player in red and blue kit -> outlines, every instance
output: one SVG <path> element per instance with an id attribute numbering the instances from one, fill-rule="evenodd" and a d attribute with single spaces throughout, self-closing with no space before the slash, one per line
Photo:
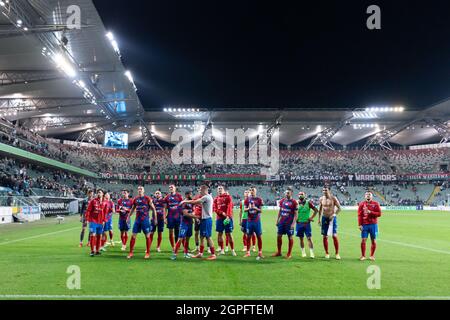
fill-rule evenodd
<path id="1" fill-rule="evenodd" d="M 298 213 L 298 205 L 297 201 L 293 197 L 293 190 L 290 188 L 288 188 L 285 193 L 285 197 L 280 201 L 279 206 L 280 208 L 277 221 L 278 234 L 277 239 L 277 252 L 272 257 L 280 257 L 282 254 L 282 239 L 283 235 L 287 235 L 289 240 L 288 252 L 286 258 L 287 259 L 292 259 L 292 252 L 294 241 L 293 237 L 297 219 Z"/>
<path id="2" fill-rule="evenodd" d="M 261 198 L 257 197 L 257 191 L 255 187 L 249 189 L 250 194 L 248 198 L 244 202 L 244 210 L 248 213 L 247 222 L 247 254 L 243 257 L 250 257 L 251 238 L 253 234 L 256 234 L 258 246 L 258 253 L 257 260 L 264 258 L 262 254 L 262 237 L 261 214 L 262 210 L 263 202 Z"/>
<path id="3" fill-rule="evenodd" d="M 164 229 L 165 218 L 166 202 L 162 195 L 161 191 L 156 191 L 154 195 L 153 201 L 156 211 L 157 218 L 158 224 L 153 227 L 153 232 L 158 232 L 157 245 L 157 252 L 161 252 L 161 249 L 160 249 L 162 241 L 162 237 Z"/>
<path id="4" fill-rule="evenodd" d="M 106 251 L 104 247 L 107 241 L 107 233 L 109 233 L 110 241 L 110 245 L 114 247 L 113 236 L 113 215 L 115 212 L 115 206 L 113 201 L 111 201 L 111 197 L 109 193 L 106 193 L 104 198 L 105 204 L 106 215 L 105 218 L 105 223 L 103 231 L 102 242 L 101 247 L 101 251 Z"/>
<path id="5" fill-rule="evenodd" d="M 130 199 L 128 190 L 122 190 L 122 198 L 118 200 L 117 206 L 119 215 L 119 223 L 118 227 L 121 234 L 122 248 L 121 250 L 125 252 L 126 248 L 128 237 L 128 232 L 130 229 L 130 215 L 133 204 L 132 198 Z"/>
<path id="6" fill-rule="evenodd" d="M 89 229 L 91 236 L 90 242 L 91 250 L 91 257 L 95 255 L 100 255 L 101 239 L 103 233 L 103 229 L 105 221 L 106 209 L 105 211 L 104 192 L 100 188 L 97 192 L 97 197 L 93 199 L 89 202 L 88 207 L 86 211 L 86 218 L 89 223 Z"/>
<path id="7" fill-rule="evenodd" d="M 361 244 L 361 256 L 360 260 L 362 261 L 366 260 L 366 243 L 369 235 L 370 235 L 372 244 L 371 247 L 371 251 L 370 260 L 375 261 L 375 253 L 377 246 L 376 240 L 378 233 L 378 218 L 381 217 L 381 208 L 379 203 L 373 200 L 373 194 L 370 192 L 365 192 L 365 200 L 359 204 L 358 213 L 358 223 L 361 234 L 362 241 Z"/>
<path id="8" fill-rule="evenodd" d="M 167 211 L 166 212 L 165 221 L 169 230 L 169 240 L 173 251 L 175 244 L 178 240 L 179 230 L 181 219 L 181 210 L 179 205 L 183 199 L 181 195 L 178 192 L 177 194 L 175 185 L 169 185 L 169 194 L 165 198 L 166 207 Z"/>
<path id="9" fill-rule="evenodd" d="M 138 189 L 138 196 L 133 200 L 133 204 L 130 216 L 135 210 L 136 216 L 133 228 L 133 232 L 132 237 L 130 243 L 130 252 L 127 258 L 130 259 L 133 257 L 134 253 L 133 253 L 135 245 L 137 234 L 141 232 L 145 233 L 146 239 L 146 253 L 144 259 L 150 259 L 150 253 L 151 241 L 150 236 L 152 229 L 150 221 L 150 209 L 154 215 L 156 210 L 153 204 L 152 199 L 144 194 L 145 190 L 141 185 Z"/>
<path id="10" fill-rule="evenodd" d="M 184 258 L 188 259 L 192 257 L 189 253 L 189 241 L 192 236 L 193 232 L 193 221 L 198 219 L 197 218 L 194 212 L 194 205 L 189 203 L 181 204 L 182 215 L 181 219 L 179 237 L 177 242 L 175 246 L 174 252 L 171 258 L 172 260 L 176 260 L 178 251 L 183 244 L 184 250 Z M 185 194 L 185 200 L 188 201 L 192 200 L 192 191 L 187 191 Z"/>
<path id="11" fill-rule="evenodd" d="M 218 254 L 225 254 L 224 247 L 223 233 L 225 232 L 226 238 L 231 247 L 233 257 L 237 255 L 234 248 L 234 240 L 232 234 L 234 226 L 233 223 L 233 205 L 232 198 L 226 191 L 224 186 L 219 186 L 217 190 L 218 190 L 218 196 L 214 200 L 213 209 L 217 216 L 216 223 L 216 232 L 218 232 L 218 244 L 221 250 Z"/>

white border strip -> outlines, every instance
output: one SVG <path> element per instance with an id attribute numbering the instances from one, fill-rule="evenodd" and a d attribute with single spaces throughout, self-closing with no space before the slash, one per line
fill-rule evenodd
<path id="1" fill-rule="evenodd" d="M 370 296 L 208 296 L 180 296 L 136 295 L 0 295 L 0 299 L 70 299 L 75 300 L 90 299 L 109 300 L 113 299 L 124 300 L 136 299 L 149 300 L 153 299 L 154 300 L 375 300 L 450 300 L 450 296 Z"/>

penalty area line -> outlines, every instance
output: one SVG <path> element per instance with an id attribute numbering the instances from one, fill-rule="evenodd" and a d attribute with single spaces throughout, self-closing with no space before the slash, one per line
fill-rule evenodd
<path id="1" fill-rule="evenodd" d="M 259 300 L 329 300 L 398 300 L 450 300 L 450 296 L 175 296 L 141 295 L 0 295 L 0 300 L 3 299 L 73 299 L 75 300 L 90 299 L 109 300 L 114 299 L 122 300 L 133 299 L 140 299 L 179 300 L 184 300 L 188 299 L 193 300 Z"/>
<path id="2" fill-rule="evenodd" d="M 49 233 L 41 234 L 24 238 L 3 242 L 0 243 L 0 246 L 7 245 L 14 243 L 30 240 L 43 237 L 50 236 L 54 235 L 71 231 L 76 230 L 81 228 L 77 227 L 76 228 L 72 228 L 58 231 Z"/>

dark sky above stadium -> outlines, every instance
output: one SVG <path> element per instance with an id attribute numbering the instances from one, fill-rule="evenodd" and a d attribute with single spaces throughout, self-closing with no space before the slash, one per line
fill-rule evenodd
<path id="1" fill-rule="evenodd" d="M 272 107 L 351 108 L 382 104 L 402 104 L 409 108 L 423 108 L 450 96 L 450 26 L 448 19 L 450 4 L 449 0 L 415 1 L 398 0 L 392 1 L 322 1 L 290 1 L 232 0 L 222 1 L 200 0 L 192 1 L 178 0 L 93 0 L 108 30 L 113 31 L 119 42 L 125 64 L 133 73 L 143 105 L 149 110 L 171 105 L 207 107 L 240 107 L 267 108 Z M 382 30 L 371 31 L 366 28 L 366 8 L 374 3 L 381 7 Z"/>

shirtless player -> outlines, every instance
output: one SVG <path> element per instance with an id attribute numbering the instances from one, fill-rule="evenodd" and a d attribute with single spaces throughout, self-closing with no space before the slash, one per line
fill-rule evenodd
<path id="1" fill-rule="evenodd" d="M 331 236 L 333 237 L 334 244 L 336 255 L 336 259 L 340 260 L 341 258 L 339 254 L 339 243 L 337 235 L 337 215 L 341 212 L 341 207 L 339 202 L 337 198 L 333 196 L 329 187 L 323 187 L 323 195 L 319 201 L 319 226 L 321 226 L 322 231 L 324 248 L 326 253 L 325 258 L 329 259 L 330 257 L 328 249 L 328 237 Z"/>

